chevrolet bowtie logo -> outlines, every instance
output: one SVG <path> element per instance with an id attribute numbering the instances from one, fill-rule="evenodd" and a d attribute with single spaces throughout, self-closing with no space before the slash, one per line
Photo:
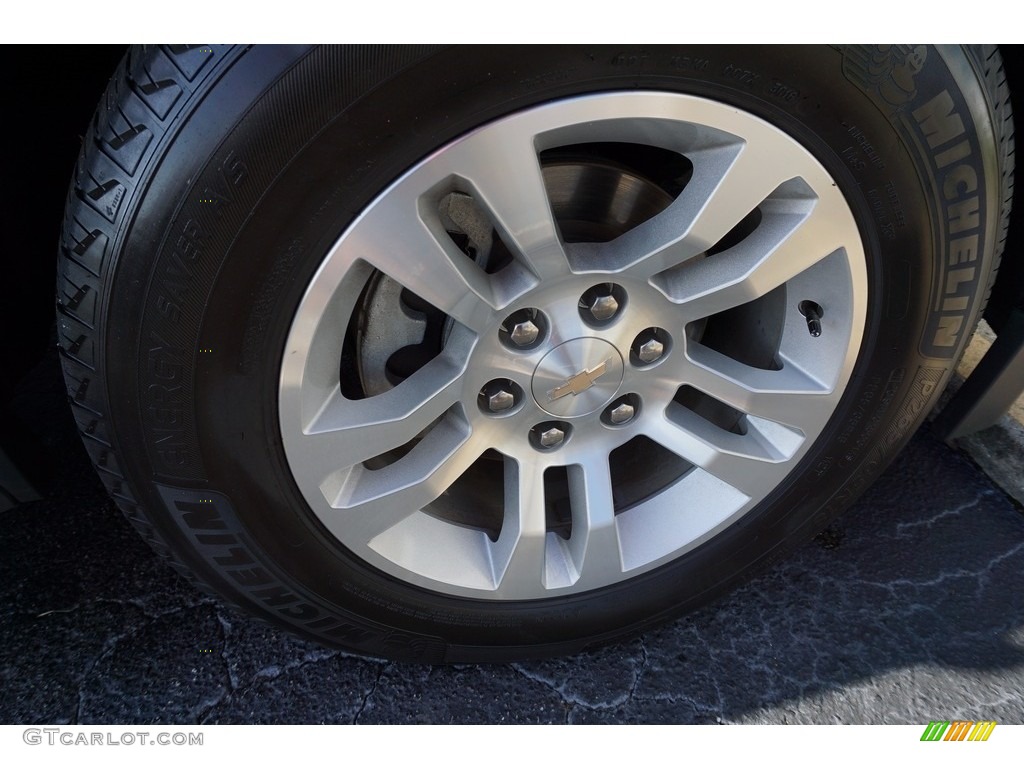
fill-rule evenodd
<path id="1" fill-rule="evenodd" d="M 584 370 L 571 376 L 565 383 L 547 392 L 548 402 L 552 402 L 569 394 L 578 395 L 593 386 L 597 379 L 607 371 L 607 366 L 611 359 L 611 357 L 592 368 Z"/>

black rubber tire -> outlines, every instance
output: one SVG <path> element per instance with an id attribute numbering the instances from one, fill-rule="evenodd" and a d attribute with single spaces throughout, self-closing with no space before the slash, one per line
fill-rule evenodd
<path id="1" fill-rule="evenodd" d="M 114 499 L 151 544 L 226 599 L 307 637 L 365 654 L 431 662 L 501 660 L 569 653 L 649 626 L 705 603 L 820 530 L 872 482 L 928 414 L 978 319 L 999 260 L 1012 186 L 1012 124 L 997 50 L 953 47 L 628 47 L 456 48 L 167 46 L 132 49 L 112 79 L 83 144 L 67 204 L 59 269 L 59 339 L 70 400 L 87 449 Z M 348 555 L 316 522 L 288 474 L 277 424 L 277 368 L 291 316 L 327 249 L 361 209 L 401 173 L 448 140 L 492 119 L 554 98 L 614 89 L 658 89 L 699 95 L 732 104 L 770 121 L 809 147 L 840 184 L 854 212 L 868 253 L 869 303 L 865 338 L 851 383 L 826 431 L 792 475 L 760 507 L 708 542 L 671 563 L 613 587 L 560 599 L 505 604 L 453 598 L 398 582 Z"/>

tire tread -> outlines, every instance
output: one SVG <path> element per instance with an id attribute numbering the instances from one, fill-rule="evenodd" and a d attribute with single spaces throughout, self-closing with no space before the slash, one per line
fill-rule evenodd
<path id="1" fill-rule="evenodd" d="M 130 48 L 111 78 L 81 144 L 67 199 L 58 250 L 57 304 L 58 348 L 71 408 L 85 449 L 108 493 L 122 513 L 154 551 L 172 565 L 182 577 L 206 594 L 211 591 L 182 563 L 150 521 L 120 467 L 119 449 L 109 418 L 102 351 L 102 298 L 113 276 L 111 257 L 132 199 L 139 191 L 149 162 L 172 131 L 180 114 L 194 104 L 219 63 L 230 55 L 230 46 L 141 46 Z"/>
<path id="2" fill-rule="evenodd" d="M 993 124 L 996 130 L 999 149 L 999 165 L 1001 169 L 1000 190 L 1001 212 L 994 244 L 993 264 L 983 298 L 979 305 L 977 317 L 980 322 L 996 282 L 1008 235 L 1014 189 L 1015 155 L 1014 127 L 1009 88 L 1001 54 L 998 45 L 989 45 L 968 46 L 968 51 L 981 65 L 982 82 L 988 95 L 992 111 Z"/>

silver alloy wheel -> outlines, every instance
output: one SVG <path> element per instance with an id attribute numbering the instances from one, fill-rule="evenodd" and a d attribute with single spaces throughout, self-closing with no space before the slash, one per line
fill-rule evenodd
<path id="1" fill-rule="evenodd" d="M 285 452 L 297 486 L 319 521 L 350 553 L 400 580 L 449 595 L 501 600 L 537 599 L 602 588 L 662 565 L 709 539 L 752 510 L 786 479 L 823 431 L 847 386 L 861 343 L 865 320 L 867 282 L 863 246 L 851 211 L 836 183 L 810 152 L 774 126 L 739 109 L 704 99 L 670 93 L 626 92 L 581 97 L 546 104 L 485 125 L 433 153 L 380 194 L 332 246 L 300 303 L 287 339 L 280 372 L 279 415 Z M 692 163 L 692 176 L 665 209 L 608 242 L 566 242 L 553 213 L 540 158 L 545 150 L 596 142 L 638 143 L 677 153 Z M 340 362 L 349 328 L 372 334 L 354 315 L 375 269 L 447 316 L 440 352 L 397 385 L 359 398 L 342 393 Z M 701 323 L 769 296 L 781 298 L 771 366 L 756 366 L 702 342 Z M 501 459 L 500 528 L 495 535 L 430 511 L 485 453 L 497 451 Z M 626 506 L 615 504 L 610 455 L 641 437 L 678 457 L 685 469 Z M 474 199 L 513 258 L 495 271 L 474 262 L 451 240 L 439 210 L 442 199 L 455 191 Z M 571 521 L 568 536 L 552 530 L 545 500 L 546 472 L 564 467 Z M 505 320 L 524 310 L 539 310 L 545 329 L 536 342 L 516 348 L 503 339 Z M 737 418 L 731 426 L 688 404 L 683 391 L 701 394 Z M 756 208 L 758 226 L 729 248 L 714 247 Z M 592 310 L 584 297 L 608 284 L 621 298 Z"/>

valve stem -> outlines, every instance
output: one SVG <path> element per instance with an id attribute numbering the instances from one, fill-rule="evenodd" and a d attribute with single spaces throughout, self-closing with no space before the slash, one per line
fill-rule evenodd
<path id="1" fill-rule="evenodd" d="M 821 318 L 823 314 L 823 310 L 820 305 L 813 301 L 805 300 L 800 302 L 799 310 L 806 320 L 809 332 L 811 336 L 816 338 L 821 336 L 822 331 Z"/>

